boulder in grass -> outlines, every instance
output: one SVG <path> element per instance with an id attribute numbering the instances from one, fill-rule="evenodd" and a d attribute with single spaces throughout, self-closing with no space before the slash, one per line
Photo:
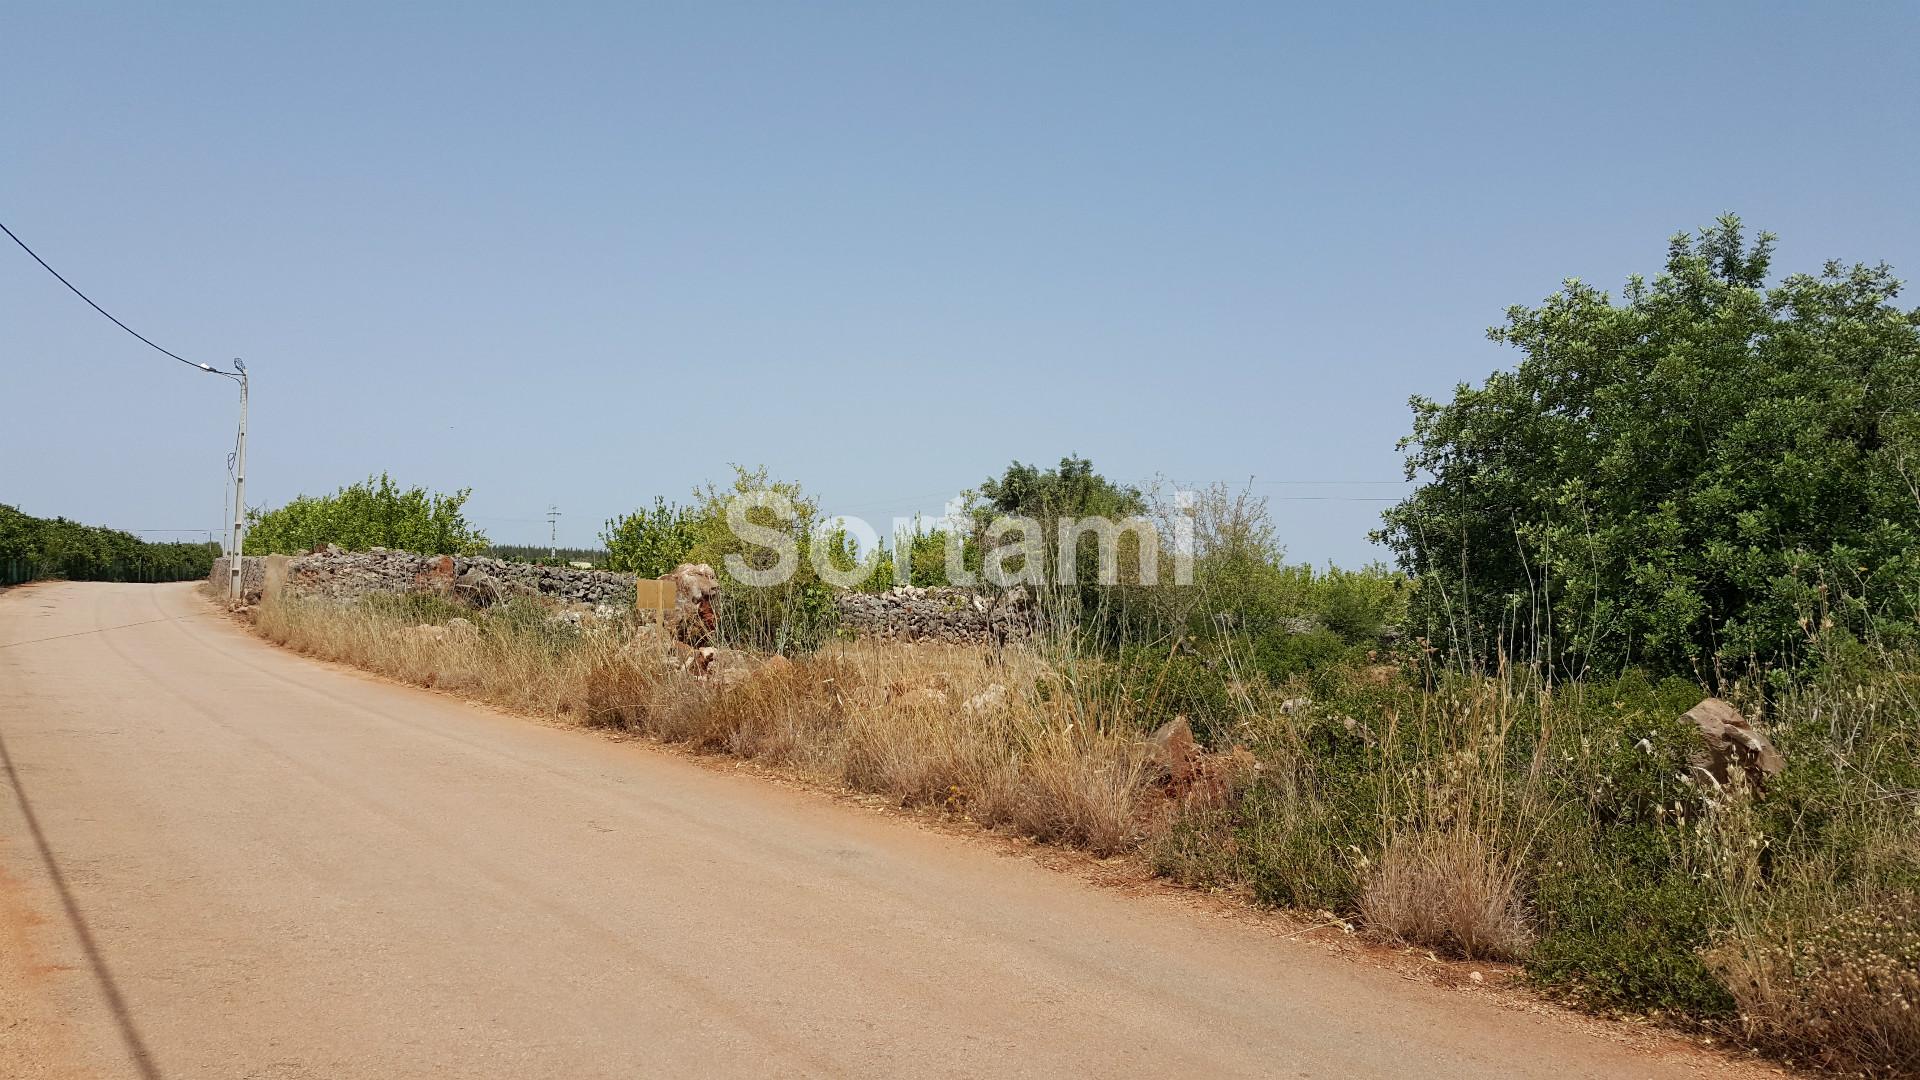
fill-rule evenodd
<path id="1" fill-rule="evenodd" d="M 717 615 L 714 605 L 720 590 L 717 574 L 710 565 L 683 563 L 664 578 L 675 582 L 674 635 L 678 640 L 694 646 L 703 646 L 711 644 L 717 625 Z"/>
<path id="2" fill-rule="evenodd" d="M 1785 760 L 1763 731 L 1727 702 L 1717 698 L 1707 698 L 1683 715 L 1696 726 L 1701 740 L 1701 750 L 1694 756 L 1691 766 L 1693 776 L 1710 779 L 1717 787 L 1726 787 L 1737 773 L 1754 792 L 1763 792 L 1768 781 L 1784 770 Z"/>
<path id="3" fill-rule="evenodd" d="M 930 687 L 923 687 L 906 691 L 897 697 L 891 699 L 890 703 L 899 709 L 911 711 L 920 710 L 935 710 L 944 711 L 950 708 L 951 703 L 946 693 L 938 688 Z"/>
<path id="4" fill-rule="evenodd" d="M 454 579 L 452 590 L 454 596 L 471 607 L 478 608 L 492 607 L 504 597 L 504 590 L 498 581 L 483 571 L 471 568 Z"/>
<path id="5" fill-rule="evenodd" d="M 1156 768 L 1175 791 L 1183 791 L 1191 784 L 1200 759 L 1200 752 L 1186 716 L 1177 716 L 1156 729 L 1148 738 L 1147 745 Z"/>

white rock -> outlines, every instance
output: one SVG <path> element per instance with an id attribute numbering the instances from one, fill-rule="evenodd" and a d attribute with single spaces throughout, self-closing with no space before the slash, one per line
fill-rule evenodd
<path id="1" fill-rule="evenodd" d="M 961 705 L 963 715 L 973 716 L 1005 708 L 1008 698 L 1008 690 L 1003 684 L 995 683 L 978 693 L 970 697 Z"/>

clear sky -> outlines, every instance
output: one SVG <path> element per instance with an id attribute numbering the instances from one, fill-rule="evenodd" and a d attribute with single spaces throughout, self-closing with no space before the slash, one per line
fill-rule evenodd
<path id="1" fill-rule="evenodd" d="M 1668 236 L 1731 210 L 1782 236 L 1777 269 L 1814 269 L 1828 257 L 1920 271 L 1919 4 L 1546 4 L 676 4 L 43 4 L 17 0 L 0 8 L 0 218 L 99 302 L 160 344 L 195 359 L 245 358 L 254 375 L 249 501 L 270 504 L 388 470 L 402 482 L 475 489 L 469 510 L 496 541 L 545 541 L 547 504 L 560 506 L 562 543 L 589 545 L 605 517 L 759 462 L 821 494 L 829 510 L 875 518 L 926 510 L 1016 459 L 1045 463 L 1078 452 L 1111 477 L 1260 481 L 1294 559 L 1353 563 L 1377 556 L 1364 537 L 1396 482 L 1410 393 L 1439 394 L 1517 358 L 1482 337 L 1510 304 L 1536 302 L 1573 275 L 1615 289 L 1629 272 L 1657 270 Z M 0 256 L 0 502 L 129 529 L 219 529 L 234 387 L 145 350 L 8 245 Z"/>

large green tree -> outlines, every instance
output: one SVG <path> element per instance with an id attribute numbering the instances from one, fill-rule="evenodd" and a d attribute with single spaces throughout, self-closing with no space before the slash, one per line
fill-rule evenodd
<path id="1" fill-rule="evenodd" d="M 1522 362 L 1474 387 L 1462 383 L 1449 403 L 1414 397 L 1412 434 L 1403 441 L 1409 478 L 1426 482 L 1385 516 L 1383 538 L 1420 582 L 1416 608 L 1433 643 L 1469 657 L 1536 656 L 1574 668 L 1635 664 L 1717 680 L 1735 671 L 1790 661 L 1811 620 L 1834 619 L 1860 632 L 1911 634 L 1920 578 L 1920 312 L 1896 306 L 1900 284 L 1886 266 L 1827 264 L 1818 275 L 1795 274 L 1768 286 L 1774 237 L 1762 232 L 1749 244 L 1738 219 L 1729 215 L 1696 236 L 1673 237 L 1663 274 L 1629 281 L 1620 299 L 1573 280 L 1536 308 L 1515 307 L 1489 337 L 1522 350 Z"/>
<path id="2" fill-rule="evenodd" d="M 1146 513 L 1147 501 L 1137 488 L 1100 475 L 1090 460 L 1071 454 L 1049 469 L 1014 461 L 999 476 L 982 482 L 973 505 L 974 531 L 969 545 L 973 559 L 986 558 L 1012 540 L 1017 547 L 1033 542 L 1039 553 L 1039 615 L 1060 629 L 1073 626 L 1109 643 L 1148 632 L 1137 625 L 1158 611 L 1134 590 L 1099 584 L 1098 538 L 1090 534 L 1080 536 L 1070 552 L 1060 549 L 1060 527 L 1065 519 L 1105 518 L 1116 524 Z M 1116 580 L 1138 579 L 1141 552 L 1139 536 L 1129 533 L 1115 545 Z M 990 525 L 999 518 L 1030 519 L 1036 535 L 1025 537 L 1025 526 L 996 538 Z M 1026 555 L 1014 555 L 1001 563 L 1007 573 L 1028 571 Z"/>
<path id="3" fill-rule="evenodd" d="M 1056 467 L 1045 469 L 1015 461 L 998 477 L 985 480 L 979 490 L 985 514 L 1030 516 L 1046 524 L 1064 517 L 1105 516 L 1118 519 L 1145 511 L 1145 501 L 1137 488 L 1109 480 L 1095 471 L 1091 461 L 1072 454 L 1062 459 Z"/>
<path id="4" fill-rule="evenodd" d="M 354 552 L 379 547 L 431 555 L 475 555 L 487 549 L 488 539 L 468 522 L 462 511 L 471 489 L 441 495 L 421 487 L 401 488 L 385 473 L 323 497 L 301 496 L 276 509 L 251 511 L 245 545 L 246 554 L 297 554 L 330 543 Z"/>

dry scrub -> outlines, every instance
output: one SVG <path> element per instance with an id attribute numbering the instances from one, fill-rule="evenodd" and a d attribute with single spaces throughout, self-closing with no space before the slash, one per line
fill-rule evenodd
<path id="1" fill-rule="evenodd" d="M 1828 914 L 1828 918 L 1777 938 L 1738 934 L 1713 953 L 1709 961 L 1720 971 L 1739 1004 L 1747 1038 L 1782 1054 L 1837 1069 L 1879 1071 L 1892 1075 L 1920 1075 L 1920 904 L 1911 895 L 1881 899 Z"/>
<path id="2" fill-rule="evenodd" d="M 1437 947 L 1470 959 L 1517 960 L 1523 958 L 1532 938 L 1523 909 L 1515 860 L 1495 849 L 1484 837 L 1463 829 L 1435 833 L 1414 833 L 1397 837 L 1388 846 L 1359 896 L 1359 908 L 1366 925 L 1380 936 Z"/>

